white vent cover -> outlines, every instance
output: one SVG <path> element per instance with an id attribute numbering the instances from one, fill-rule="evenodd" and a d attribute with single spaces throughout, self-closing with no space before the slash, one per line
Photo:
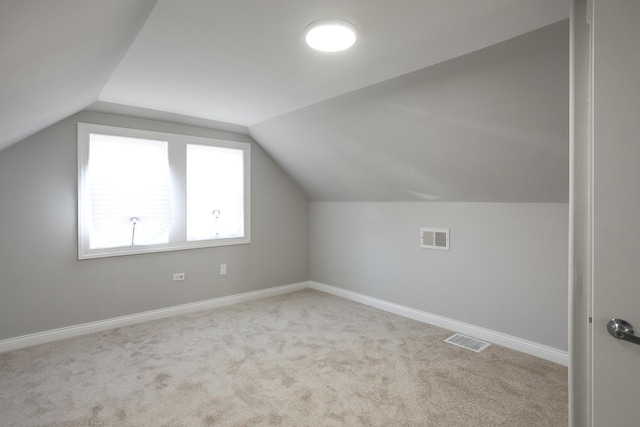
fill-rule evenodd
<path id="1" fill-rule="evenodd" d="M 454 334 L 454 335 L 444 340 L 444 341 L 449 343 L 478 353 L 487 348 L 490 344 L 464 335 L 458 334 Z"/>
<path id="2" fill-rule="evenodd" d="M 421 248 L 444 250 L 449 250 L 449 229 L 425 228 L 421 228 Z"/>

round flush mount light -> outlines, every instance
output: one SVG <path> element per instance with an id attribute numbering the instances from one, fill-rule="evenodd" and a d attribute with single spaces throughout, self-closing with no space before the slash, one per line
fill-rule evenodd
<path id="1" fill-rule="evenodd" d="M 314 49 L 325 52 L 335 52 L 347 49 L 353 45 L 356 41 L 357 31 L 354 25 L 346 21 L 340 20 L 321 20 L 313 23 L 308 26 L 305 31 L 306 35 L 306 43 Z"/>

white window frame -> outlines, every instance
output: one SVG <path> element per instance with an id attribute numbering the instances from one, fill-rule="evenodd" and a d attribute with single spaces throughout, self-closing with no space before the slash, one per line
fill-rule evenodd
<path id="1" fill-rule="evenodd" d="M 171 251 L 243 244 L 251 243 L 250 217 L 251 209 L 250 203 L 251 199 L 250 191 L 251 173 L 251 143 L 169 133 L 78 122 L 78 235 L 78 260 L 107 257 Z M 185 236 L 177 240 L 171 234 L 169 243 L 149 245 L 138 245 L 108 248 L 91 249 L 89 245 L 90 216 L 89 207 L 91 194 L 87 174 L 88 169 L 90 134 L 99 134 L 167 141 L 170 148 L 179 144 L 193 144 L 236 149 L 243 151 L 244 179 L 244 236 L 240 237 L 187 241 Z M 186 170 L 176 170 L 172 164 L 172 181 L 186 182 Z M 186 207 L 186 194 L 172 195 L 172 204 Z M 186 231 L 186 215 L 181 220 Z"/>

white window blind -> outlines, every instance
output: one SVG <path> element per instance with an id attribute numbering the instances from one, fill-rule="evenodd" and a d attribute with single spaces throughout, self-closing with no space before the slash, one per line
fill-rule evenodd
<path id="1" fill-rule="evenodd" d="M 187 240 L 213 239 L 243 236 L 244 221 L 243 194 L 244 183 L 243 160 L 243 152 L 236 149 L 187 144 Z"/>
<path id="2" fill-rule="evenodd" d="M 97 134 L 91 134 L 89 152 L 89 175 L 91 203 L 90 249 L 143 244 L 167 243 L 169 239 L 169 227 L 172 219 L 167 142 L 136 138 Z"/>

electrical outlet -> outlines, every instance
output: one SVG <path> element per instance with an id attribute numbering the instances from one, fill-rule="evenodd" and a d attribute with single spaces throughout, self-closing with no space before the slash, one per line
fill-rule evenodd
<path id="1" fill-rule="evenodd" d="M 173 276 L 173 281 L 181 281 L 185 280 L 185 276 L 186 277 L 185 273 L 174 273 Z"/>
<path id="2" fill-rule="evenodd" d="M 227 273 L 227 264 L 221 264 L 220 267 L 220 275 L 226 275 Z"/>

